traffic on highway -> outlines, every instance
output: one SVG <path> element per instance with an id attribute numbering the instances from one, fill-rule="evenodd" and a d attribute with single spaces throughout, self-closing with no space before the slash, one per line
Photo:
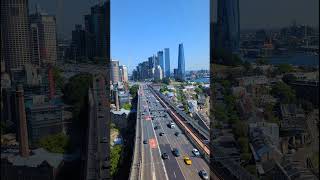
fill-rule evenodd
<path id="1" fill-rule="evenodd" d="M 164 108 L 154 95 L 147 85 L 140 85 L 139 94 L 139 109 L 141 125 L 142 166 L 141 167 L 141 178 L 149 180 L 160 179 L 209 179 L 209 167 L 203 156 L 195 146 L 189 141 L 180 128 L 175 122 L 168 112 L 168 109 Z"/>

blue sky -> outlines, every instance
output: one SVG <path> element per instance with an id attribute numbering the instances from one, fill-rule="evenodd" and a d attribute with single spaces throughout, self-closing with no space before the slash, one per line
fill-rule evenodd
<path id="1" fill-rule="evenodd" d="M 161 50 L 165 48 L 170 48 L 171 69 L 177 68 L 178 44 L 183 42 L 186 65 L 186 70 L 208 69 L 209 65 L 209 0 L 120 0 L 111 1 L 111 55 L 112 59 L 120 60 L 120 64 L 127 65 L 130 73 L 137 64 L 144 61 L 149 57 Z"/>

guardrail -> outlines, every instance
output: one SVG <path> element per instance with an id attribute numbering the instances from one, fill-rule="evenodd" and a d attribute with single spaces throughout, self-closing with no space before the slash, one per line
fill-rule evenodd
<path id="1" fill-rule="evenodd" d="M 210 153 L 214 153 L 213 152 L 206 152 L 205 148 L 209 149 L 206 151 L 210 151 L 208 145 L 205 145 L 205 147 L 194 138 L 193 135 L 200 139 L 196 134 L 192 133 L 191 133 L 184 127 L 187 126 L 178 120 L 177 119 L 177 124 L 181 126 L 186 136 L 189 140 L 191 144 L 192 144 L 199 149 L 199 151 L 203 154 L 206 161 L 211 164 L 210 161 L 215 161 L 220 163 L 223 165 L 222 169 L 227 169 L 230 174 L 233 177 L 240 180 L 253 180 L 257 179 L 245 170 L 238 164 L 228 158 L 223 151 L 221 151 L 219 147 L 214 145 L 212 149 L 215 149 L 214 154 L 215 154 L 214 158 L 210 160 Z M 209 128 L 206 132 L 202 127 L 197 127 L 199 125 L 195 123 L 193 123 L 191 117 L 187 116 L 185 113 L 178 109 L 164 96 L 159 92 L 155 90 L 150 86 L 151 91 L 155 93 L 157 98 L 159 98 L 161 104 L 165 102 L 164 106 L 168 106 L 165 104 L 167 104 L 178 114 L 183 118 L 187 117 L 186 118 L 188 124 L 189 123 L 192 127 L 196 129 L 199 128 L 200 132 L 204 133 L 204 137 L 208 139 L 209 139 Z M 214 176 L 213 179 L 223 179 L 223 177 L 213 168 L 215 167 L 210 167 L 211 174 L 210 172 L 210 174 Z M 172 118 L 179 118 L 172 114 L 174 117 Z M 197 126 L 195 128 L 193 125 Z"/>
<path id="2" fill-rule="evenodd" d="M 200 137 L 192 132 L 192 130 L 190 130 L 184 122 L 182 122 L 179 120 L 180 118 L 176 116 L 176 114 L 170 109 L 169 112 L 170 115 L 175 119 L 176 119 L 176 123 L 180 126 L 184 133 L 191 143 L 192 144 L 200 150 L 204 156 L 204 157 L 208 164 L 209 162 L 210 164 L 210 154 L 209 149 L 206 144 L 205 144 L 202 142 L 200 142 L 204 139 Z M 165 106 L 168 106 L 168 105 L 164 104 L 168 102 L 162 102 L 165 101 L 164 97 L 159 96 L 162 95 L 156 91 L 151 87 L 150 87 L 152 92 L 155 93 L 156 97 L 159 99 L 161 104 Z M 169 107 L 172 108 L 173 108 L 173 106 L 169 104 Z M 192 125 L 191 123 L 188 124 Z M 180 113 L 182 113 L 181 111 Z M 186 114 L 185 116 L 187 116 Z M 182 118 L 184 118 L 183 116 Z"/>
<path id="3" fill-rule="evenodd" d="M 152 90 L 155 93 L 167 104 L 173 109 L 185 120 L 186 120 L 188 124 L 189 124 L 196 130 L 205 138 L 208 140 L 210 139 L 210 135 L 209 128 L 204 128 L 202 127 L 190 117 L 184 112 L 179 109 L 171 102 L 162 94 L 160 92 L 156 91 L 150 86 L 149 86 Z"/>
<path id="4" fill-rule="evenodd" d="M 140 89 L 139 87 L 138 96 L 137 108 L 136 127 L 135 140 L 134 147 L 133 160 L 131 164 L 131 167 L 129 177 L 130 180 L 137 180 L 141 179 L 141 162 L 142 158 L 141 153 L 141 138 L 140 125 L 141 121 L 139 120 L 140 118 L 140 110 L 139 112 L 140 104 L 140 99 L 139 97 L 140 93 Z"/>

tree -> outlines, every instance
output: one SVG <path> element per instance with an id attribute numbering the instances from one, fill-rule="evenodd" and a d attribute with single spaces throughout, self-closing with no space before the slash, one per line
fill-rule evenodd
<path id="1" fill-rule="evenodd" d="M 231 87 L 231 82 L 228 80 L 223 80 L 222 79 L 221 84 L 225 89 L 226 87 L 226 89 Z"/>
<path id="2" fill-rule="evenodd" d="M 247 61 L 244 61 L 243 64 L 242 64 L 245 69 L 246 72 L 248 72 L 252 71 L 253 68 L 251 63 Z"/>
<path id="3" fill-rule="evenodd" d="M 246 123 L 242 121 L 237 121 L 233 124 L 233 128 L 234 134 L 238 137 L 243 137 L 247 136 L 248 128 Z"/>
<path id="4" fill-rule="evenodd" d="M 249 153 L 241 153 L 240 156 L 241 159 L 245 161 L 249 161 L 251 158 L 251 154 Z"/>
<path id="5" fill-rule="evenodd" d="M 220 121 L 227 121 L 228 117 L 225 110 L 222 106 L 216 105 L 214 109 L 214 114 L 217 120 Z"/>
<path id="6" fill-rule="evenodd" d="M 162 83 L 167 84 L 165 85 L 169 85 L 171 81 L 170 78 L 166 77 L 162 79 Z"/>
<path id="7" fill-rule="evenodd" d="M 130 110 L 132 106 L 131 105 L 130 103 L 127 103 L 123 104 L 122 108 L 126 110 Z"/>
<path id="8" fill-rule="evenodd" d="M 138 85 L 134 84 L 136 85 L 131 86 L 129 90 L 130 93 L 133 98 L 135 98 L 137 95 L 139 87 L 139 85 Z"/>
<path id="9" fill-rule="evenodd" d="M 92 75 L 90 74 L 79 74 L 70 78 L 68 82 L 65 86 L 63 90 L 64 96 L 63 96 L 65 103 L 74 105 L 75 104 L 80 103 L 80 106 L 83 102 L 85 96 L 86 97 L 88 90 L 92 83 Z"/>
<path id="10" fill-rule="evenodd" d="M 200 87 L 196 87 L 195 90 L 196 93 L 198 94 L 202 94 L 203 92 L 203 91 Z"/>
<path id="11" fill-rule="evenodd" d="M 256 63 L 259 65 L 265 65 L 269 63 L 268 60 L 261 58 L 260 58 L 256 60 Z"/>
<path id="12" fill-rule="evenodd" d="M 285 74 L 282 78 L 283 81 L 288 84 L 288 83 L 293 82 L 297 80 L 297 77 L 295 75 L 291 74 Z"/>
<path id="13" fill-rule="evenodd" d="M 70 140 L 68 136 L 62 133 L 57 133 L 59 134 L 51 135 L 47 136 L 40 139 L 38 145 L 43 148 L 44 148 L 50 152 L 57 153 L 64 153 L 69 150 L 70 146 Z"/>
<path id="14" fill-rule="evenodd" d="M 293 68 L 292 65 L 288 64 L 279 64 L 277 69 L 279 73 L 286 73 L 293 72 Z"/>
<path id="15" fill-rule="evenodd" d="M 281 103 L 285 103 L 286 104 L 290 103 L 294 103 L 296 99 L 295 91 L 289 86 L 286 84 L 282 82 L 279 82 L 273 86 L 271 90 L 271 94 L 276 97 L 279 98 Z"/>
<path id="16" fill-rule="evenodd" d="M 62 75 L 62 71 L 57 67 L 55 67 L 57 66 L 53 67 L 53 78 L 55 82 L 56 86 L 56 88 L 60 89 L 61 90 L 63 89 L 64 83 L 64 79 Z"/>
<path id="17" fill-rule="evenodd" d="M 238 142 L 241 148 L 241 152 L 246 153 L 250 152 L 249 151 L 249 142 L 247 137 L 239 137 L 238 140 Z"/>
<path id="18" fill-rule="evenodd" d="M 115 175 L 117 173 L 121 155 L 123 147 L 122 145 L 116 145 L 111 148 L 110 157 L 111 157 L 110 161 L 111 169 L 110 167 L 110 172 L 111 176 Z"/>

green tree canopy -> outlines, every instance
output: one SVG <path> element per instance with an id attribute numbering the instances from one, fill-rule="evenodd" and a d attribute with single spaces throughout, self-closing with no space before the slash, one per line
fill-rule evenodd
<path id="1" fill-rule="evenodd" d="M 87 95 L 88 94 L 88 90 L 92 83 L 92 75 L 90 74 L 79 74 L 70 78 L 68 82 L 65 86 L 63 91 L 64 95 L 64 99 L 67 104 L 75 104 L 80 103 L 80 105 L 83 103 L 84 99 Z"/>
<path id="2" fill-rule="evenodd" d="M 279 73 L 286 73 L 293 72 L 293 70 L 294 70 L 292 65 L 288 64 L 282 64 L 278 65 L 277 69 Z"/>
<path id="3" fill-rule="evenodd" d="M 129 90 L 130 93 L 133 98 L 135 98 L 137 95 L 139 87 L 140 86 L 136 84 L 132 86 L 131 86 Z"/>
<path id="4" fill-rule="evenodd" d="M 126 110 L 130 110 L 132 106 L 130 103 L 126 103 L 124 104 L 123 104 L 122 108 Z"/>
<path id="5" fill-rule="evenodd" d="M 70 140 L 68 136 L 62 133 L 57 133 L 59 134 L 51 135 L 47 136 L 40 139 L 38 145 L 39 143 L 39 146 L 49 151 L 49 152 L 58 153 L 65 153 L 70 147 Z"/>
<path id="6" fill-rule="evenodd" d="M 111 146 L 110 158 L 111 156 L 110 163 L 111 167 L 110 172 L 111 176 L 112 176 L 117 173 L 117 172 L 119 168 L 118 166 L 119 166 L 121 155 L 123 147 L 122 145 L 116 145 L 112 147 Z"/>
<path id="7" fill-rule="evenodd" d="M 294 103 L 296 99 L 295 91 L 289 86 L 286 84 L 282 82 L 279 82 L 273 86 L 271 90 L 271 94 L 276 97 L 279 98 L 281 103 Z"/>

